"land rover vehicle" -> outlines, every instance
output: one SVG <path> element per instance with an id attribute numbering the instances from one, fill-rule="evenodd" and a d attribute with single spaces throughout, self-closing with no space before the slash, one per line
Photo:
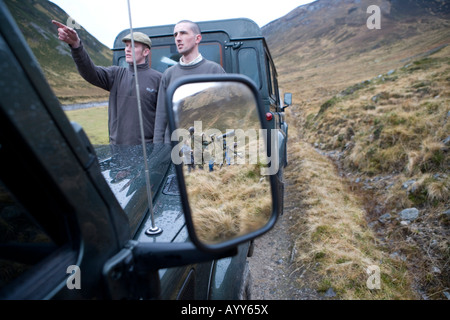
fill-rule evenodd
<path id="1" fill-rule="evenodd" d="M 205 58 L 219 63 L 227 73 L 245 75 L 252 79 L 260 93 L 264 105 L 266 126 L 277 136 L 274 142 L 274 149 L 278 150 L 277 176 L 281 194 L 284 194 L 283 169 L 287 164 L 287 152 L 288 126 L 286 122 L 284 109 L 292 103 L 292 97 L 291 93 L 285 93 L 282 99 L 278 83 L 278 76 L 274 62 L 267 44 L 258 25 L 250 19 L 239 18 L 223 20 L 198 22 L 202 35 L 202 40 L 199 48 L 200 52 Z M 134 29 L 149 35 L 152 41 L 152 61 L 151 68 L 163 72 L 172 65 L 178 62 L 180 56 L 177 51 L 173 36 L 174 25 L 165 25 L 150 27 L 138 28 Z M 116 38 L 114 45 L 114 64 L 126 66 L 124 50 L 124 45 L 121 39 L 128 34 L 130 30 L 123 30 Z M 283 205 L 280 201 L 280 212 L 282 215 Z"/>
<path id="2" fill-rule="evenodd" d="M 267 175 L 265 184 L 256 177 L 267 208 L 263 222 L 239 232 L 208 240 L 200 236 L 201 229 L 196 219 L 197 205 L 188 191 L 197 184 L 186 173 L 182 164 L 174 164 L 174 145 L 153 145 L 94 149 L 81 127 L 74 123 L 70 123 L 44 77 L 36 60 L 5 5 L 0 1 L 0 183 L 0 299 L 235 299 L 245 297 L 248 288 L 246 262 L 250 242 L 273 227 L 279 213 L 281 194 L 277 175 Z M 237 100 L 246 107 L 246 119 L 255 114 L 257 121 L 256 129 L 270 129 L 263 119 L 265 112 L 259 91 L 247 77 L 235 75 L 182 79 L 169 90 L 168 99 L 170 121 L 172 131 L 183 128 L 194 119 L 173 110 L 196 101 L 196 107 L 213 107 L 221 105 L 222 110 L 231 109 Z M 216 96 L 225 88 L 233 88 L 235 99 L 210 100 L 207 106 L 197 97 Z M 244 124 L 233 124 L 234 118 L 228 116 L 226 126 L 237 127 Z M 244 175 L 255 180 L 251 171 L 246 170 Z M 267 143 L 267 154 L 271 152 L 271 144 Z"/>

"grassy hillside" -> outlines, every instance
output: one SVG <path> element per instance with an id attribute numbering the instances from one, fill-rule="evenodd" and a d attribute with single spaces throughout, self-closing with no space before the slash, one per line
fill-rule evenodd
<path id="1" fill-rule="evenodd" d="M 411 1 L 408 7 L 398 1 L 337 1 L 319 0 L 310 5 L 302 6 L 264 28 L 284 90 L 293 92 L 295 105 L 290 111 L 291 136 L 290 155 L 292 167 L 287 170 L 287 178 L 303 199 L 304 207 L 294 233 L 301 234 L 296 245 L 302 249 L 297 262 L 302 268 L 306 266 L 320 278 L 318 287 L 334 288 L 340 298 L 445 299 L 450 290 L 449 191 L 450 98 L 450 25 L 448 3 L 436 1 Z M 362 261 L 372 264 L 371 259 L 381 259 L 383 285 L 386 292 L 368 292 L 362 279 L 368 279 L 361 267 Z M 369 30 L 366 26 L 367 6 L 378 4 L 382 11 L 381 30 Z M 409 219 L 403 209 L 413 209 L 418 215 Z M 376 243 L 371 249 L 364 245 L 367 241 Z M 337 221 L 344 221 L 347 227 L 340 226 Z"/>
<path id="2" fill-rule="evenodd" d="M 352 86 L 320 105 L 302 114 L 299 123 L 303 138 L 323 154 L 334 160 L 338 166 L 340 175 L 345 177 L 350 190 L 362 197 L 367 220 L 384 244 L 390 246 L 390 252 L 407 261 L 413 277 L 426 296 L 442 297 L 442 291 L 449 287 L 449 272 L 448 263 L 450 256 L 449 230 L 450 220 L 448 209 L 449 203 L 450 178 L 448 174 L 449 162 L 448 150 L 450 133 L 450 106 L 449 102 L 450 86 L 450 48 L 446 47 L 434 55 L 412 62 L 397 70 Z M 411 221 L 402 219 L 401 211 L 408 208 L 416 208 L 419 214 L 417 219 Z"/>
<path id="3" fill-rule="evenodd" d="M 297 101 L 322 102 L 353 84 L 375 77 L 392 69 L 398 68 L 418 56 L 450 42 L 450 21 L 445 14 L 430 14 L 423 10 L 423 15 L 407 15 L 406 6 L 393 7 L 395 1 L 377 0 L 342 0 L 338 1 L 320 0 L 296 9 L 287 15 L 271 23 L 263 28 L 263 33 L 267 39 L 272 53 L 275 57 L 277 69 L 281 77 L 281 84 L 287 90 L 294 93 Z M 370 15 L 366 12 L 369 5 L 378 5 L 381 10 L 381 29 L 368 29 L 366 24 Z"/>
<path id="4" fill-rule="evenodd" d="M 57 28 L 50 22 L 54 19 L 66 24 L 69 15 L 57 6 L 46 0 L 5 0 L 5 2 L 20 28 L 33 52 L 40 64 L 50 85 L 61 102 L 65 104 L 75 102 L 99 100 L 106 100 L 108 95 L 106 91 L 96 88 L 89 84 L 79 76 L 71 56 L 69 47 L 58 39 L 58 35 Z M 83 29 L 77 30 L 87 50 L 96 65 L 107 66 L 112 64 L 112 54 L 111 50 L 99 42 L 91 35 Z"/>

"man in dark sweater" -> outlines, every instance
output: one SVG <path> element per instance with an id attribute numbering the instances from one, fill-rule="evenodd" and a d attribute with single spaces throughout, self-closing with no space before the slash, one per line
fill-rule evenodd
<path id="1" fill-rule="evenodd" d="M 154 137 L 154 143 L 170 143 L 171 139 L 168 126 L 165 102 L 166 90 L 173 81 L 183 76 L 205 74 L 221 74 L 225 73 L 224 69 L 218 64 L 203 58 L 199 51 L 199 45 L 202 39 L 200 28 L 195 22 L 184 20 L 176 24 L 174 28 L 174 36 L 178 51 L 182 56 L 178 64 L 171 67 L 165 71 L 162 77 L 159 92 L 156 113 Z"/>
<path id="2" fill-rule="evenodd" d="M 137 145 L 142 144 L 139 117 L 131 41 L 131 34 L 122 39 L 126 46 L 125 51 L 128 68 L 116 66 L 102 67 L 94 65 L 83 45 L 76 31 L 56 21 L 52 21 L 58 28 L 59 39 L 67 43 L 71 48 L 72 56 L 80 74 L 86 81 L 110 92 L 108 115 L 109 136 L 111 145 Z M 154 125 L 159 85 L 162 74 L 150 68 L 149 58 L 151 47 L 151 39 L 146 35 L 139 32 L 133 32 L 135 44 L 135 53 L 144 127 L 145 142 L 153 142 Z"/>

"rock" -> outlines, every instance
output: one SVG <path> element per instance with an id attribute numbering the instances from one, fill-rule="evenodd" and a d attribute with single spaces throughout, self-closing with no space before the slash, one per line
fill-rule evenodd
<path id="1" fill-rule="evenodd" d="M 417 219 L 419 215 L 419 210 L 415 208 L 410 208 L 402 210 L 399 214 L 399 216 L 401 220 L 409 221 L 413 221 Z"/>
<path id="2" fill-rule="evenodd" d="M 446 137 L 442 142 L 446 145 L 449 145 L 450 143 L 450 136 Z"/>
<path id="3" fill-rule="evenodd" d="M 391 219 L 391 215 L 389 213 L 385 213 L 387 214 L 384 214 L 378 218 L 378 221 L 384 224 L 390 220 Z"/>
<path id="4" fill-rule="evenodd" d="M 329 288 L 325 294 L 324 296 L 330 298 L 337 296 L 336 295 L 336 294 L 333 289 L 334 288 Z"/>
<path id="5" fill-rule="evenodd" d="M 440 274 L 441 272 L 441 271 L 438 267 L 434 266 L 432 268 L 432 273 Z"/>
<path id="6" fill-rule="evenodd" d="M 405 189 L 406 189 L 410 186 L 416 182 L 416 180 L 410 180 L 406 181 L 406 182 L 402 184 L 402 188 Z"/>
<path id="7" fill-rule="evenodd" d="M 401 260 L 402 261 L 406 261 L 406 256 L 399 254 L 401 253 L 395 252 L 391 254 L 390 253 L 390 258 L 393 259 Z"/>
<path id="8" fill-rule="evenodd" d="M 445 291 L 444 294 L 447 299 L 450 300 L 450 293 Z"/>
<path id="9" fill-rule="evenodd" d="M 368 225 L 371 229 L 373 229 L 378 225 L 379 221 L 371 221 L 373 222 L 369 222 Z"/>

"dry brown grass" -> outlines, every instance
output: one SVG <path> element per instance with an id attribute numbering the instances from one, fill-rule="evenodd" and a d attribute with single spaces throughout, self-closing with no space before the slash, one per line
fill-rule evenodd
<path id="1" fill-rule="evenodd" d="M 297 131 L 291 120 L 290 156 L 292 160 L 286 172 L 286 180 L 295 186 L 303 205 L 303 210 L 298 214 L 295 225 L 292 226 L 292 232 L 296 238 L 296 248 L 299 253 L 296 260 L 299 270 L 303 269 L 312 272 L 314 284 L 317 290 L 324 292 L 331 288 L 335 291 L 340 299 L 411 299 L 415 297 L 409 290 L 410 280 L 403 262 L 391 259 L 386 251 L 380 244 L 372 230 L 367 226 L 366 215 L 363 203 L 359 197 L 351 193 L 345 180 L 341 177 L 332 161 L 295 135 Z M 367 269 L 370 265 L 380 267 L 381 275 L 381 288 L 372 290 L 367 287 L 368 276 Z M 304 279 L 300 278 L 296 280 L 301 284 Z"/>
<path id="2" fill-rule="evenodd" d="M 243 164 L 239 165 L 223 166 L 220 170 L 217 166 L 213 172 L 198 169 L 186 174 L 187 190 L 197 234 L 201 240 L 211 244 L 236 237 L 250 232 L 260 228 L 267 223 L 272 212 L 272 205 L 270 194 L 270 185 L 267 179 L 260 175 L 260 167 L 256 165 Z"/>
<path id="3" fill-rule="evenodd" d="M 310 241 L 302 241 L 303 255 L 300 259 L 299 264 L 318 270 L 324 287 L 331 286 L 338 289 L 341 298 L 398 299 L 422 298 L 445 299 L 443 292 L 450 288 L 448 262 L 450 258 L 449 219 L 444 213 L 449 207 L 450 178 L 448 174 L 449 161 L 448 148 L 443 142 L 449 135 L 450 129 L 450 58 L 450 48 L 446 47 L 435 54 L 415 60 L 389 74 L 350 86 L 336 94 L 323 99 L 300 101 L 292 116 L 291 123 L 295 121 L 302 140 L 290 145 L 293 153 L 290 158 L 302 158 L 301 163 L 292 171 L 300 174 L 290 177 L 298 184 L 304 198 L 307 212 L 296 227 L 298 233 Z M 366 293 L 361 281 L 364 277 L 364 265 L 384 261 L 380 264 L 384 286 L 389 290 Z M 402 209 L 416 207 L 421 211 L 419 219 L 409 224 L 401 224 L 398 214 Z M 373 244 L 370 249 L 361 250 L 351 247 L 359 242 L 354 239 L 365 239 L 358 245 Z M 393 218 L 384 224 L 377 220 L 382 214 L 390 214 Z M 359 220 L 359 224 L 351 224 L 350 220 L 342 218 L 347 214 Z M 351 283 L 360 285 L 358 290 L 349 289 Z M 323 154 L 319 156 L 311 146 L 315 147 Z M 330 160 L 339 167 L 338 173 Z M 366 218 L 370 225 L 369 229 L 365 223 Z M 332 274 L 339 269 L 339 276 Z M 338 175 L 347 178 L 340 181 Z M 405 187 L 407 181 L 414 182 Z"/>

